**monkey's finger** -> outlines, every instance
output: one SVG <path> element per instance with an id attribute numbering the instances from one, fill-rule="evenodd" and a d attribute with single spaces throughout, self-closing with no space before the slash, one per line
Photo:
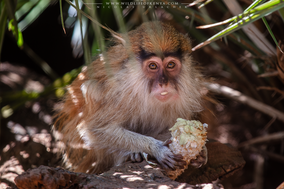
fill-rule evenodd
<path id="1" fill-rule="evenodd" d="M 141 154 L 139 153 L 132 153 L 130 156 L 131 161 L 134 162 L 141 162 L 142 160 Z"/>
<path id="2" fill-rule="evenodd" d="M 165 146 L 169 147 L 169 144 L 173 143 L 171 142 L 173 141 L 169 139 L 167 140 L 162 144 Z"/>
<path id="3" fill-rule="evenodd" d="M 165 158 L 164 163 L 165 164 L 173 170 L 177 169 L 178 168 L 183 168 L 186 164 L 187 163 L 183 160 L 183 156 L 180 154 L 171 154 L 166 157 L 168 158 Z"/>
<path id="4" fill-rule="evenodd" d="M 178 167 L 179 167 L 179 163 L 178 162 L 174 160 L 174 155 L 170 155 L 169 157 L 165 159 L 165 163 L 172 169 L 175 170 L 177 166 Z"/>
<path id="5" fill-rule="evenodd" d="M 162 169 L 169 169 L 171 168 L 167 166 L 166 163 L 162 162 L 159 162 L 159 166 L 160 165 Z"/>
<path id="6" fill-rule="evenodd" d="M 182 155 L 180 154 L 175 154 L 173 159 L 178 162 L 182 162 L 186 164 L 186 162 L 184 160 Z"/>
<path id="7" fill-rule="evenodd" d="M 135 153 L 131 153 L 133 154 L 130 154 L 130 160 L 133 162 L 135 162 Z"/>
<path id="8" fill-rule="evenodd" d="M 207 151 L 208 153 L 207 148 L 205 145 L 202 147 L 202 149 L 199 154 L 203 156 L 207 155 Z"/>
<path id="9" fill-rule="evenodd" d="M 167 156 L 165 157 L 159 161 L 159 163 L 163 169 L 174 169 L 175 165 L 174 166 L 175 162 L 171 157 L 170 159 L 169 155 L 165 155 Z"/>
<path id="10" fill-rule="evenodd" d="M 180 168 L 184 168 L 184 165 L 185 167 L 187 163 L 185 163 L 187 162 L 183 160 L 183 156 L 179 154 L 175 154 L 174 157 L 175 162 L 176 160 L 176 167 Z"/>
<path id="11" fill-rule="evenodd" d="M 182 167 L 186 166 L 187 162 L 186 164 L 186 161 L 177 161 L 176 164 L 178 167 Z"/>
<path id="12" fill-rule="evenodd" d="M 183 156 L 180 154 L 174 154 L 173 159 L 175 159 L 177 161 L 183 161 Z"/>
<path id="13" fill-rule="evenodd" d="M 165 169 L 169 169 L 174 170 L 176 169 L 174 164 L 173 164 L 166 159 L 166 160 L 163 161 L 163 166 L 164 164 Z"/>
<path id="14" fill-rule="evenodd" d="M 208 159 L 208 151 L 206 146 L 203 146 L 202 149 L 201 153 L 200 151 L 200 156 L 203 157 L 204 160 L 203 165 L 205 165 L 207 163 Z"/>
<path id="15" fill-rule="evenodd" d="M 203 164 L 197 161 L 194 160 L 190 162 L 190 165 L 196 168 L 200 168 Z"/>
<path id="16" fill-rule="evenodd" d="M 170 166 L 172 170 L 181 169 L 182 169 L 186 166 L 186 162 L 185 161 L 181 162 L 175 162 L 174 166 L 173 164 L 169 164 L 169 166 Z"/>
<path id="17" fill-rule="evenodd" d="M 171 158 L 166 158 L 165 160 L 160 163 L 163 169 L 169 169 L 173 170 L 180 169 L 184 168 L 186 164 L 186 162 L 182 160 L 180 161 L 175 161 Z"/>
<path id="18" fill-rule="evenodd" d="M 141 162 L 142 160 L 141 154 L 140 153 L 136 153 L 134 154 L 136 162 Z"/>
<path id="19" fill-rule="evenodd" d="M 186 163 L 178 163 L 176 166 L 177 168 L 182 169 L 186 166 Z"/>
<path id="20" fill-rule="evenodd" d="M 203 164 L 204 166 L 207 160 L 206 159 L 206 157 L 199 156 L 198 155 L 196 159 L 192 159 L 190 162 L 190 164 L 196 168 L 200 168 Z"/>

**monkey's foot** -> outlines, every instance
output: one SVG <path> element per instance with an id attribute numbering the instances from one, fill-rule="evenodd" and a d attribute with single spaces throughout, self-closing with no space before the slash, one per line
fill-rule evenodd
<path id="1" fill-rule="evenodd" d="M 141 153 L 137 152 L 138 153 L 134 153 L 130 154 L 130 160 L 133 162 L 142 162 L 143 161 L 143 157 Z"/>
<path id="2" fill-rule="evenodd" d="M 204 145 L 202 150 L 196 158 L 197 159 L 193 159 L 190 161 L 190 165 L 191 165 L 196 168 L 199 168 L 207 163 L 208 157 L 207 149 L 206 146 L 205 147 Z"/>

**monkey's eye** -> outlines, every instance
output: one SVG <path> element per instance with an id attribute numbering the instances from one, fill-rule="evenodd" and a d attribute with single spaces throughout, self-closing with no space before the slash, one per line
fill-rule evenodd
<path id="1" fill-rule="evenodd" d="M 149 68 L 154 70 L 155 69 L 157 68 L 157 64 L 152 62 L 152 63 L 149 64 Z"/>
<path id="2" fill-rule="evenodd" d="M 171 68 L 170 69 L 174 68 L 176 64 L 175 63 L 171 61 L 171 63 L 170 61 L 167 65 L 167 68 Z"/>

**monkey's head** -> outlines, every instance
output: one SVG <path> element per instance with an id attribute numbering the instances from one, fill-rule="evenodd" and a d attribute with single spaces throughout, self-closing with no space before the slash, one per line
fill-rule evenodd
<path id="1" fill-rule="evenodd" d="M 130 42 L 129 48 L 135 56 L 143 70 L 144 78 L 147 78 L 148 82 L 148 92 L 158 100 L 163 103 L 172 101 L 180 98 L 180 92 L 184 89 L 180 89 L 189 86 L 181 86 L 186 84 L 181 80 L 184 74 L 189 74 L 193 71 L 189 71 L 192 63 L 190 55 L 191 51 L 191 44 L 188 37 L 180 33 L 170 25 L 160 22 L 149 22 L 143 24 L 135 30 L 129 32 L 127 37 Z"/>
<path id="2" fill-rule="evenodd" d="M 117 70 L 117 74 L 114 74 L 114 81 L 118 81 L 118 88 L 112 89 L 110 94 L 115 94 L 118 100 L 126 104 L 125 101 L 130 103 L 131 108 L 136 107 L 144 107 L 139 109 L 146 112 L 150 110 L 154 112 L 159 111 L 175 112 L 180 116 L 185 113 L 191 112 L 198 112 L 202 110 L 200 90 L 202 86 L 201 83 L 202 77 L 193 62 L 191 56 L 191 46 L 190 39 L 185 35 L 179 32 L 169 24 L 158 22 L 147 22 L 138 27 L 138 28 L 118 37 L 116 43 L 108 53 L 108 57 L 121 66 Z"/>

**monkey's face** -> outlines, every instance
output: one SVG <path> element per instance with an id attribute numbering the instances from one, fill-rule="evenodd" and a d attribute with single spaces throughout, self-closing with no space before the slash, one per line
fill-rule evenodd
<path id="1" fill-rule="evenodd" d="M 152 56 L 147 59 L 143 61 L 143 70 L 145 74 L 150 81 L 149 83 L 150 83 L 149 89 L 150 89 L 151 96 L 153 96 L 158 100 L 162 102 L 167 102 L 178 99 L 179 97 L 176 85 L 176 79 L 180 72 L 181 68 L 181 63 L 179 59 L 179 58 L 171 56 L 165 57 L 166 58 L 161 58 L 157 56 Z"/>

